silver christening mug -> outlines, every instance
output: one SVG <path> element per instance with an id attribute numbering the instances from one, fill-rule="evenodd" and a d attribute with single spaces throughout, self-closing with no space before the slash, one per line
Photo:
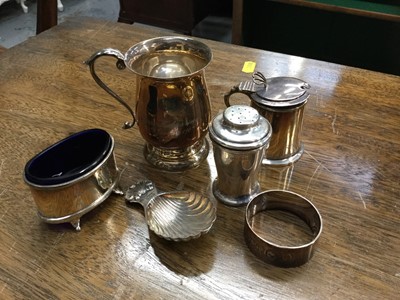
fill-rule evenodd
<path id="1" fill-rule="evenodd" d="M 188 37 L 171 36 L 169 37 L 158 37 L 141 42 L 133 46 L 123 55 L 119 50 L 109 48 L 103 49 L 95 53 L 85 62 L 90 68 L 91 74 L 97 84 L 127 108 L 132 115 L 133 121 L 125 123 L 124 128 L 130 128 L 137 122 L 139 130 L 146 143 L 145 150 L 145 158 L 152 164 L 162 169 L 173 171 L 178 171 L 198 166 L 208 155 L 209 147 L 205 138 L 211 118 L 210 104 L 205 77 L 205 70 L 212 58 L 212 53 L 209 47 L 201 42 Z M 135 111 L 100 79 L 95 71 L 95 61 L 102 56 L 111 56 L 117 59 L 117 68 L 122 69 L 128 68 L 133 76 L 131 85 L 136 93 L 135 99 Z"/>
<path id="2" fill-rule="evenodd" d="M 304 151 L 304 146 L 301 140 L 301 135 L 303 120 L 304 108 L 310 95 L 307 90 L 311 87 L 309 84 L 299 79 L 291 77 L 281 77 L 265 78 L 261 72 L 255 72 L 251 81 L 242 82 L 232 88 L 224 97 L 226 106 L 230 107 L 230 96 L 236 93 L 241 93 L 247 95 L 251 100 L 251 106 L 258 110 L 260 114 L 268 120 L 272 126 L 272 135 L 269 148 L 267 149 L 263 163 L 270 165 L 287 165 L 296 162 L 302 155 Z"/>
<path id="3" fill-rule="evenodd" d="M 228 108 L 222 113 L 215 117 L 209 130 L 209 134 L 213 144 L 214 158 L 218 176 L 213 183 L 213 193 L 216 198 L 227 205 L 238 206 L 248 203 L 253 196 L 260 191 L 258 179 L 258 175 L 265 149 L 267 148 L 272 134 L 271 126 L 267 120 L 259 114 L 257 110 L 249 106 L 243 105 L 235 105 Z"/>

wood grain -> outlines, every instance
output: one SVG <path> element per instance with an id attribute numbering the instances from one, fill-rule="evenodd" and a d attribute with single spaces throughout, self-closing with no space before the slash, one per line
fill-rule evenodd
<path id="1" fill-rule="evenodd" d="M 134 182 L 146 178 L 154 181 L 158 189 L 167 191 L 182 187 L 204 193 L 212 199 L 211 184 L 216 175 L 212 152 L 199 168 L 179 173 L 163 172 L 149 165 L 143 158 L 143 141 L 137 128 L 122 130 L 121 125 L 130 118 L 125 109 L 96 85 L 83 61 L 100 48 L 111 47 L 124 51 L 136 42 L 169 33 L 143 27 L 75 17 L 3 53 L 0 57 L 0 235 L 0 299 L 295 299 L 399 299 L 400 269 L 400 176 L 398 171 L 400 159 L 399 111 L 400 77 L 217 42 L 204 40 L 213 50 L 213 60 L 205 72 L 214 115 L 224 109 L 223 96 L 234 85 L 249 79 L 251 75 L 240 72 L 245 61 L 256 61 L 258 70 L 269 76 L 294 76 L 311 84 L 311 96 L 305 108 L 303 138 L 305 153 L 295 165 L 277 168 L 263 166 L 260 176 L 262 190 L 276 188 L 287 189 L 307 197 L 319 209 L 325 226 L 313 259 L 299 268 L 281 269 L 264 263 L 255 258 L 245 244 L 243 234 L 245 207 L 234 208 L 218 203 L 217 220 L 208 234 L 196 240 L 179 243 L 165 241 L 149 232 L 140 207 L 127 205 L 121 196 L 113 195 L 98 207 L 81 218 L 82 232 L 75 232 L 70 224 L 50 225 L 39 220 L 28 186 L 22 180 L 23 165 L 36 153 L 70 134 L 84 129 L 97 127 L 107 130 L 115 139 L 115 154 L 119 168 L 124 170 L 120 185 L 125 188 Z M 131 96 L 135 88 L 135 76 L 126 70 L 118 71 L 112 59 L 105 59 L 97 64 L 103 79 L 133 106 Z M 235 99 L 245 103 L 247 99 Z"/>

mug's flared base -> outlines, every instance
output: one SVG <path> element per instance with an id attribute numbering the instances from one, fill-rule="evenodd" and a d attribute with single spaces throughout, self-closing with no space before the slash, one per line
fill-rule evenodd
<path id="1" fill-rule="evenodd" d="M 193 168 L 199 166 L 202 161 L 206 158 L 209 152 L 209 145 L 207 139 L 202 139 L 191 146 L 186 148 L 180 149 L 172 149 L 158 148 L 148 144 L 146 144 L 144 151 L 144 155 L 147 161 L 158 168 L 169 171 L 182 171 Z"/>

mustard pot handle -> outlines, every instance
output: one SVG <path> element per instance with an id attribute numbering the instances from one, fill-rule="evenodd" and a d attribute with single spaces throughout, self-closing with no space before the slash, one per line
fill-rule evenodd
<path id="1" fill-rule="evenodd" d="M 241 93 L 247 95 L 251 100 L 251 94 L 253 94 L 258 89 L 260 85 L 263 85 L 266 90 L 267 86 L 267 80 L 264 75 L 260 72 L 254 72 L 252 75 L 252 81 L 244 81 L 233 87 L 229 92 L 224 95 L 224 100 L 225 104 L 227 107 L 231 106 L 230 101 L 230 96 L 236 93 Z"/>

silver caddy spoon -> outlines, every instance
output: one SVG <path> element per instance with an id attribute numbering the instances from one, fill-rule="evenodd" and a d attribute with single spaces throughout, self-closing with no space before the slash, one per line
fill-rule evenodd
<path id="1" fill-rule="evenodd" d="M 168 240 L 179 241 L 185 241 L 197 238 L 206 233 L 210 230 L 216 218 L 216 206 L 210 199 L 196 192 L 182 191 L 159 193 L 153 183 L 148 180 L 144 180 L 137 183 L 128 188 L 125 194 L 125 198 L 128 203 L 138 203 L 143 206 L 147 223 L 150 229 L 159 236 Z"/>

